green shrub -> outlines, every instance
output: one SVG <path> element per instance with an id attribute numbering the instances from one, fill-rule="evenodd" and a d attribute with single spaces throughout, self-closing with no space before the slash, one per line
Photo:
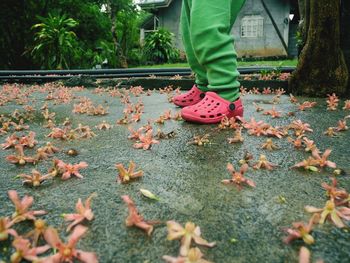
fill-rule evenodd
<path id="1" fill-rule="evenodd" d="M 160 29 L 156 31 L 151 33 L 146 37 L 145 42 L 144 51 L 145 49 L 145 54 L 148 60 L 157 64 L 160 64 L 175 61 L 179 56 L 179 52 L 173 45 L 173 34 L 164 28 L 160 28 Z"/>
<path id="2" fill-rule="evenodd" d="M 71 18 L 67 18 L 66 15 L 56 16 L 49 14 L 48 18 L 39 17 L 42 23 L 36 24 L 31 28 L 38 30 L 35 34 L 34 42 L 35 42 L 33 49 L 31 50 L 31 54 L 34 60 L 38 62 L 43 69 L 67 69 L 73 64 L 79 53 L 76 34 L 71 29 L 77 26 L 78 22 Z"/>

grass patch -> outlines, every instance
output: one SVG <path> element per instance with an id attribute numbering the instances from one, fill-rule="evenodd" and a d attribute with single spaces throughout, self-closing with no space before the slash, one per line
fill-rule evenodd
<path id="1" fill-rule="evenodd" d="M 280 65 L 282 62 L 282 66 L 296 66 L 298 61 L 297 59 L 292 59 L 294 60 L 277 60 L 273 61 L 269 60 L 263 61 L 239 61 L 238 64 L 239 67 L 258 66 L 271 66 L 275 67 Z M 186 63 L 169 63 L 171 64 L 152 65 L 140 66 L 136 68 L 188 68 L 190 64 Z"/>

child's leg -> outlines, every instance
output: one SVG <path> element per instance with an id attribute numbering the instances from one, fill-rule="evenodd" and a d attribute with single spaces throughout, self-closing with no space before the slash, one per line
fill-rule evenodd
<path id="1" fill-rule="evenodd" d="M 201 65 L 199 63 L 194 53 L 193 47 L 191 42 L 190 31 L 190 27 L 191 19 L 190 14 L 191 12 L 192 0 L 183 0 L 182 10 L 181 17 L 181 27 L 183 43 L 186 53 L 188 62 L 193 72 L 195 73 L 196 77 L 195 85 L 186 93 L 175 96 L 173 99 L 174 104 L 181 107 L 194 105 L 195 104 L 202 100 L 205 95 L 204 93 L 207 89 L 208 82 L 206 69 Z"/>
<path id="2" fill-rule="evenodd" d="M 208 80 L 207 77 L 207 72 L 205 68 L 199 63 L 195 55 L 192 44 L 191 39 L 190 32 L 191 16 L 191 12 L 192 0 L 183 0 L 181 17 L 180 24 L 182 33 L 182 37 L 183 43 L 187 57 L 188 62 L 192 70 L 196 75 L 196 83 L 198 87 L 201 91 L 207 91 Z"/>
<path id="3" fill-rule="evenodd" d="M 240 84 L 237 80 L 239 73 L 237 69 L 237 55 L 234 48 L 233 41 L 233 37 L 230 32 L 237 15 L 246 0 L 192 0 L 192 5 L 190 11 L 190 30 L 186 34 L 187 38 L 190 36 L 195 56 L 198 60 L 200 65 L 204 66 L 207 70 L 208 90 L 213 91 L 226 100 L 233 101 L 239 97 L 239 90 Z M 189 2 L 185 0 L 184 2 Z"/>

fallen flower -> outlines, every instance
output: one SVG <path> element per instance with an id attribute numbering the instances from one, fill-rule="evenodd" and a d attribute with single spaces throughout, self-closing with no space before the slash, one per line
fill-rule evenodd
<path id="1" fill-rule="evenodd" d="M 13 219 L 12 221 L 7 217 L 0 217 L 0 241 L 4 241 L 8 239 L 8 236 L 9 234 L 15 237 L 16 235 L 17 237 L 17 232 L 13 229 L 11 228 L 14 224 L 15 223 Z"/>
<path id="2" fill-rule="evenodd" d="M 305 109 L 314 107 L 317 103 L 316 102 L 312 102 L 306 101 L 304 102 L 298 106 L 298 108 L 300 111 L 304 111 Z"/>
<path id="3" fill-rule="evenodd" d="M 319 224 L 324 224 L 325 220 L 327 219 L 332 222 L 338 227 L 341 228 L 345 227 L 345 225 L 341 219 L 350 220 L 350 208 L 344 207 L 339 207 L 337 208 L 334 202 L 332 199 L 327 201 L 325 206 L 323 207 L 325 208 L 318 208 L 311 206 L 305 206 L 305 208 L 306 212 L 313 213 L 321 213 L 320 216 Z"/>
<path id="4" fill-rule="evenodd" d="M 348 130 L 348 125 L 347 127 L 346 119 L 342 120 L 339 120 L 338 123 L 337 127 L 335 129 L 337 132 L 344 131 Z"/>
<path id="5" fill-rule="evenodd" d="M 332 127 L 330 127 L 323 133 L 326 135 L 331 137 L 335 137 L 337 135 L 336 128 Z"/>
<path id="6" fill-rule="evenodd" d="M 41 219 L 38 219 L 34 221 L 34 229 L 30 231 L 26 234 L 23 236 L 26 238 L 31 238 L 32 240 L 32 246 L 35 247 L 37 246 L 40 236 L 43 236 L 47 228 L 46 222 L 45 221 Z"/>
<path id="7" fill-rule="evenodd" d="M 22 145 L 16 145 L 15 147 L 16 155 L 10 155 L 6 157 L 6 160 L 11 163 L 15 164 L 24 165 L 27 163 L 35 163 L 36 161 L 36 159 L 32 157 L 26 156 L 24 154 L 24 150 Z"/>
<path id="8" fill-rule="evenodd" d="M 130 123 L 129 116 L 127 113 L 124 113 L 124 117 L 116 121 L 117 124 L 119 124 L 123 125 L 128 124 Z"/>
<path id="9" fill-rule="evenodd" d="M 305 145 L 305 151 L 308 152 L 312 152 L 317 151 L 317 152 L 319 151 L 317 147 L 316 146 L 314 141 L 309 139 L 306 137 L 303 138 L 303 142 Z"/>
<path id="10" fill-rule="evenodd" d="M 144 129 L 143 127 L 139 128 L 138 130 L 134 130 L 133 128 L 129 126 L 128 129 L 130 132 L 130 136 L 129 134 L 128 139 L 134 140 L 138 140 Z"/>
<path id="11" fill-rule="evenodd" d="M 248 166 L 247 164 L 243 164 L 238 173 L 234 168 L 234 166 L 230 163 L 227 164 L 227 169 L 231 174 L 232 178 L 223 180 L 221 182 L 225 184 L 232 184 L 236 185 L 239 190 L 240 190 L 244 187 L 241 185 L 246 184 L 252 187 L 256 187 L 255 183 L 251 180 L 244 177 L 244 173 L 248 170 Z"/>
<path id="12" fill-rule="evenodd" d="M 294 140 L 290 137 L 287 138 L 288 142 L 291 142 L 294 146 L 294 147 L 298 149 L 302 147 L 302 141 L 303 143 L 302 138 L 300 135 L 299 137 L 298 137 Z"/>
<path id="13" fill-rule="evenodd" d="M 331 94 L 333 95 L 327 94 L 328 98 L 326 102 L 327 102 L 327 110 L 333 111 L 337 110 L 338 105 L 339 101 L 339 99 L 336 95 L 335 93 Z"/>
<path id="14" fill-rule="evenodd" d="M 127 227 L 130 227 L 135 226 L 143 230 L 150 236 L 153 230 L 153 224 L 156 224 L 156 222 L 145 221 L 143 217 L 139 214 L 136 208 L 135 204 L 128 195 L 123 195 L 122 197 L 123 201 L 127 204 L 129 212 L 129 214 L 125 222 Z"/>
<path id="15" fill-rule="evenodd" d="M 136 172 L 134 171 L 136 166 L 134 162 L 132 161 L 130 161 L 129 168 L 126 170 L 123 165 L 122 163 L 119 163 L 114 166 L 118 169 L 119 175 L 116 180 L 122 183 L 126 183 L 130 181 L 132 179 L 138 178 L 143 176 L 143 172 L 144 171 L 140 170 Z"/>
<path id="16" fill-rule="evenodd" d="M 310 124 L 306 123 L 304 123 L 300 120 L 295 120 L 297 121 L 293 121 L 289 126 L 290 129 L 294 129 L 295 133 L 296 136 L 298 137 L 302 135 L 306 132 L 312 132 L 314 131 L 310 128 Z"/>
<path id="17" fill-rule="evenodd" d="M 15 134 L 17 133 L 13 133 L 13 134 L 6 138 L 4 143 L 2 144 L 1 145 L 3 150 L 8 149 L 13 147 L 19 143 L 19 137 Z"/>
<path id="18" fill-rule="evenodd" d="M 275 167 L 278 166 L 268 161 L 265 155 L 260 155 L 260 157 L 258 161 L 253 167 L 255 169 L 259 169 L 264 168 L 270 170 L 271 170 Z"/>
<path id="19" fill-rule="evenodd" d="M 292 223 L 293 228 L 289 228 L 285 229 L 285 232 L 289 235 L 283 239 L 284 243 L 288 244 L 294 240 L 297 239 L 303 239 L 304 242 L 309 245 L 313 244 L 315 242 L 314 238 L 310 234 L 312 230 L 313 226 L 313 224 L 318 222 L 319 218 L 318 214 L 314 214 L 310 219 L 307 225 L 303 222 L 296 222 Z"/>
<path id="20" fill-rule="evenodd" d="M 240 128 L 236 130 L 235 131 L 234 137 L 230 138 L 228 138 L 228 143 L 230 144 L 235 143 L 242 142 L 244 141 L 244 137 L 242 135 L 242 128 Z"/>
<path id="21" fill-rule="evenodd" d="M 47 142 L 45 146 L 43 147 L 44 151 L 48 154 L 53 154 L 58 152 L 60 150 L 57 147 L 53 146 L 53 144 L 51 142 Z"/>
<path id="22" fill-rule="evenodd" d="M 203 256 L 202 252 L 197 248 L 191 248 L 190 250 L 189 248 L 188 254 L 186 257 L 182 256 L 177 257 L 177 258 L 169 256 L 166 255 L 162 257 L 164 261 L 165 261 L 168 263 L 213 263 L 202 258 Z"/>
<path id="23" fill-rule="evenodd" d="M 278 111 L 274 108 L 276 107 L 272 107 L 272 109 L 270 110 L 265 111 L 263 114 L 265 115 L 269 115 L 273 118 L 277 118 L 281 117 L 281 112 Z"/>
<path id="24" fill-rule="evenodd" d="M 274 144 L 272 140 L 273 139 L 268 138 L 265 143 L 261 146 L 262 149 L 266 149 L 270 151 L 272 151 L 280 148 Z"/>
<path id="25" fill-rule="evenodd" d="M 34 169 L 33 169 L 31 175 L 23 174 L 17 176 L 25 180 L 23 180 L 23 184 L 29 184 L 35 187 L 36 187 L 40 186 L 42 182 L 48 179 L 52 178 L 52 176 L 50 173 L 45 175 L 43 175 L 38 171 Z"/>
<path id="26" fill-rule="evenodd" d="M 344 105 L 345 106 L 341 109 L 346 110 L 350 110 L 350 100 L 345 100 Z"/>
<path id="27" fill-rule="evenodd" d="M 321 184 L 322 186 L 326 191 L 329 198 L 336 201 L 341 201 L 348 198 L 349 197 L 349 193 L 346 190 L 337 188 L 337 180 L 334 178 L 332 178 L 332 184 L 330 185 L 324 182 Z"/>
<path id="28" fill-rule="evenodd" d="M 108 123 L 104 120 L 104 121 L 96 126 L 97 129 L 102 130 L 108 130 L 112 128 L 113 126 Z"/>
<path id="29" fill-rule="evenodd" d="M 62 174 L 63 171 L 62 170 L 58 165 L 61 161 L 62 163 L 62 161 L 58 159 L 54 159 L 53 161 L 53 165 L 50 169 L 49 167 L 49 171 L 48 171 L 51 175 L 52 176 L 54 177 L 60 174 Z"/>
<path id="30" fill-rule="evenodd" d="M 317 164 L 319 166 L 322 168 L 325 167 L 336 168 L 336 164 L 335 163 L 328 160 L 327 160 L 332 150 L 328 149 L 323 153 L 322 158 L 317 150 L 312 152 L 312 156 L 314 157 Z"/>
<path id="31" fill-rule="evenodd" d="M 69 164 L 62 162 L 64 161 L 59 161 L 57 164 L 57 165 L 62 171 L 62 180 L 66 180 L 70 178 L 74 175 L 75 176 L 81 179 L 84 177 L 80 174 L 79 170 L 88 167 L 88 164 L 85 162 L 81 162 L 77 164 Z"/>
<path id="32" fill-rule="evenodd" d="M 44 253 L 51 248 L 50 247 L 49 245 L 46 245 L 38 247 L 32 247 L 29 240 L 25 239 L 20 236 L 17 236 L 12 243 L 12 246 L 16 249 L 15 253 L 11 255 L 11 262 L 14 263 L 18 263 L 22 261 L 23 259 L 30 262 L 39 262 L 40 260 L 38 257 L 39 254 L 43 254 Z"/>
<path id="33" fill-rule="evenodd" d="M 52 128 L 52 129 L 51 133 L 50 133 L 46 136 L 54 139 L 58 139 L 65 140 L 67 139 L 67 135 L 68 131 L 67 126 L 65 129 L 57 128 L 59 127 L 56 127 Z"/>
<path id="34" fill-rule="evenodd" d="M 175 131 L 171 131 L 167 133 L 165 133 L 158 128 L 157 132 L 155 136 L 158 139 L 169 139 L 175 137 L 176 133 Z"/>
<path id="35" fill-rule="evenodd" d="M 168 234 L 167 238 L 168 240 L 172 240 L 181 239 L 180 255 L 182 256 L 186 256 L 188 255 L 192 240 L 196 244 L 208 247 L 214 247 L 216 243 L 212 242 L 210 243 L 201 237 L 201 232 L 199 226 L 197 226 L 193 223 L 191 222 L 187 222 L 183 228 L 179 223 L 178 223 L 174 221 L 168 221 L 167 224 Z"/>
<path id="36" fill-rule="evenodd" d="M 289 134 L 283 130 L 282 131 L 280 127 L 273 127 L 271 126 L 266 129 L 266 135 L 271 136 L 272 136 L 276 137 L 280 139 L 287 134 Z"/>
<path id="37" fill-rule="evenodd" d="M 41 148 L 38 148 L 35 156 L 35 160 L 37 161 L 41 160 L 45 160 L 49 158 L 49 154 L 47 153 L 46 152 L 44 148 L 40 147 Z"/>
<path id="38" fill-rule="evenodd" d="M 139 137 L 139 142 L 136 143 L 132 146 L 137 149 L 143 148 L 141 149 L 146 150 L 147 150 L 151 148 L 153 144 L 159 144 L 159 141 L 153 139 L 153 130 L 151 129 L 144 134 L 141 134 Z"/>
<path id="39" fill-rule="evenodd" d="M 67 221 L 73 221 L 67 228 L 67 232 L 68 232 L 75 226 L 79 224 L 85 220 L 85 219 L 89 221 L 93 220 L 94 216 L 94 215 L 91 208 L 91 200 L 92 198 L 97 196 L 97 194 L 93 192 L 85 201 L 85 207 L 81 200 L 81 198 L 79 198 L 77 202 L 75 207 L 77 213 L 67 214 L 63 214 L 64 220 Z"/>
<path id="40" fill-rule="evenodd" d="M 91 263 L 98 263 L 98 260 L 96 254 L 92 252 L 87 252 L 77 249 L 76 250 L 76 246 L 81 237 L 86 233 L 87 229 L 86 227 L 79 225 L 74 228 L 72 233 L 69 238 L 67 243 L 63 243 L 59 236 L 55 228 L 50 227 L 46 230 L 44 235 L 45 239 L 50 246 L 55 249 L 55 254 L 43 259 L 42 261 L 43 263 L 60 262 L 73 262 L 74 258 L 82 262 Z"/>
<path id="41" fill-rule="evenodd" d="M 205 135 L 194 136 L 192 140 L 193 141 L 188 142 L 188 144 L 193 144 L 198 146 L 202 146 L 210 143 L 209 139 L 208 139 L 210 135 L 208 134 L 203 134 Z"/>
<path id="42" fill-rule="evenodd" d="M 29 211 L 28 211 L 31 206 L 32 206 L 34 199 L 33 197 L 26 195 L 24 196 L 22 200 L 20 200 L 18 195 L 16 191 L 14 190 L 8 190 L 8 195 L 10 199 L 15 206 L 15 211 L 12 216 L 13 221 L 16 223 L 26 220 L 36 220 L 35 216 L 39 215 L 43 215 L 47 212 L 43 210 Z"/>
<path id="43" fill-rule="evenodd" d="M 316 167 L 318 163 L 313 157 L 307 157 L 309 158 L 298 163 L 291 167 L 294 168 L 299 168 L 303 167 L 305 170 L 309 170 L 315 172 L 319 171 L 318 170 L 318 168 Z"/>

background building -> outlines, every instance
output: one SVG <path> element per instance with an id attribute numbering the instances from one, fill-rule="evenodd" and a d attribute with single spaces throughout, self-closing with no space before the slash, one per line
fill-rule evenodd
<path id="1" fill-rule="evenodd" d="M 236 49 L 239 57 L 261 57 L 282 56 L 297 57 L 297 45 L 296 35 L 299 16 L 297 0 L 246 0 L 246 1 L 233 27 L 232 32 L 234 36 Z M 142 9 L 147 10 L 151 15 L 142 24 L 140 36 L 141 41 L 143 41 L 148 32 L 155 30 L 159 27 L 163 27 L 172 32 L 175 36 L 175 44 L 181 51 L 183 48 L 181 38 L 181 31 L 179 26 L 182 0 L 139 0 L 138 3 Z"/>

